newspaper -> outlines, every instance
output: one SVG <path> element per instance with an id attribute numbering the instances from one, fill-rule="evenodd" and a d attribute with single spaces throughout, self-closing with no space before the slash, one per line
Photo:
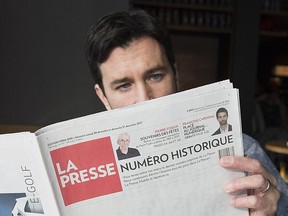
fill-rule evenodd
<path id="1" fill-rule="evenodd" d="M 51 185 L 42 160 L 40 150 L 35 135 L 28 132 L 21 133 L 0 135 L 0 170 L 1 174 L 0 183 L 0 216 L 15 216 L 38 215 L 56 216 L 60 215 L 54 197 Z"/>
<path id="2" fill-rule="evenodd" d="M 223 192 L 223 185 L 235 178 L 242 177 L 244 173 L 224 169 L 219 165 L 219 160 L 222 156 L 231 155 L 243 156 L 242 138 L 238 90 L 234 88 L 228 80 L 138 104 L 128 107 L 87 116 L 55 124 L 41 129 L 35 133 L 45 168 L 49 181 L 47 188 L 51 187 L 58 211 L 51 215 L 72 216 L 85 215 L 120 216 L 143 215 L 171 216 L 178 215 L 188 216 L 193 215 L 231 215 L 241 216 L 248 215 L 247 209 L 237 209 L 229 206 L 229 195 Z M 216 117 L 216 111 L 222 107 L 229 111 L 228 122 L 234 130 L 219 134 L 215 134 L 219 127 L 219 123 Z M 120 146 L 129 151 L 121 153 Z"/>

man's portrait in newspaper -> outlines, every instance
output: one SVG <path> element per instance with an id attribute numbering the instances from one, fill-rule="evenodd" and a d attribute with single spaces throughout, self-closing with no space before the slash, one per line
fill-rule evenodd
<path id="1" fill-rule="evenodd" d="M 117 150 L 116 151 L 118 159 L 119 160 L 121 160 L 138 156 L 140 156 L 140 155 L 139 151 L 135 148 L 133 148 L 129 147 L 130 141 L 130 135 L 127 133 L 122 133 L 118 135 L 117 139 L 117 143 L 119 146 Z"/>
<path id="2" fill-rule="evenodd" d="M 232 131 L 232 125 L 228 124 L 228 113 L 227 109 L 226 109 L 222 107 L 220 108 L 216 111 L 216 117 L 219 123 L 219 127 L 212 135 L 212 136 L 217 135 L 223 133 L 225 133 L 229 131 Z"/>

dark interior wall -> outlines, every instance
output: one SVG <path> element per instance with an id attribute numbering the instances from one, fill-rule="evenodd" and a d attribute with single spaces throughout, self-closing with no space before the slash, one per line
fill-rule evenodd
<path id="1" fill-rule="evenodd" d="M 242 124 L 243 132 L 252 135 L 253 127 L 253 121 L 255 110 L 255 91 L 257 73 L 258 50 L 259 38 L 259 29 L 260 17 L 261 1 L 257 0 L 256 1 L 244 0 L 238 0 L 236 5 L 237 9 L 236 18 L 233 49 L 232 58 L 232 67 L 231 71 L 230 78 L 236 88 L 239 88 L 241 110 Z"/>
<path id="2" fill-rule="evenodd" d="M 104 108 L 94 93 L 93 84 L 84 55 L 84 40 L 88 29 L 99 17 L 108 12 L 116 10 L 127 9 L 129 4 L 129 0 L 90 0 L 86 1 L 68 0 L 55 1 L 17 0 L 0 1 L 0 124 L 32 124 L 42 126 L 56 122 L 104 110 Z M 245 0 L 237 0 L 237 10 L 233 48 L 231 55 L 232 65 L 229 77 L 240 90 L 241 107 L 244 132 L 249 134 L 252 129 L 253 107 L 256 79 L 260 0 L 255 1 Z M 215 77 L 216 64 L 220 57 L 217 51 L 219 45 L 216 39 L 206 38 L 199 38 L 205 41 L 198 44 L 205 44 L 206 48 L 189 45 L 193 51 L 188 52 L 189 61 L 195 58 L 194 54 L 198 53 L 196 58 L 209 59 L 210 65 L 204 70 L 212 73 L 205 75 L 206 81 L 201 79 L 202 84 L 210 83 Z M 181 45 L 174 44 L 178 59 L 184 59 L 188 56 L 182 50 Z M 185 64 L 179 64 L 179 69 L 185 67 Z M 202 61 L 196 59 L 200 66 Z M 187 67 L 195 67 L 188 63 Z M 178 43 L 174 36 L 173 42 Z M 188 38 L 194 41 L 195 38 Z M 197 47 L 201 52 L 196 51 Z M 192 81 L 195 76 L 191 76 Z"/>
<path id="3" fill-rule="evenodd" d="M 90 0 L 86 1 L 70 0 L 53 1 L 19 0 L 11 0 L 7 1 L 0 1 L 0 104 L 0 124 L 27 124 L 44 125 L 100 111 L 104 109 L 94 92 L 93 84 L 84 55 L 84 40 L 88 29 L 99 17 L 108 12 L 128 8 L 128 0 Z"/>

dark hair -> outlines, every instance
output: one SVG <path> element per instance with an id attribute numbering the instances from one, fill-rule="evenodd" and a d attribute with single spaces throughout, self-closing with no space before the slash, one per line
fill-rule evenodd
<path id="1" fill-rule="evenodd" d="M 225 112 L 227 115 L 228 117 L 228 113 L 227 109 L 226 109 L 222 107 L 220 108 L 216 111 L 216 116 L 218 119 L 218 114 L 221 112 Z"/>
<path id="2" fill-rule="evenodd" d="M 174 53 L 173 51 L 169 33 L 160 22 L 160 21 L 142 10 L 135 9 L 133 10 L 111 13 L 103 17 L 94 25 L 89 29 L 85 44 L 86 56 L 91 73 L 95 81 L 101 88 L 104 91 L 101 72 L 99 67 L 101 63 L 105 62 L 114 48 L 119 47 L 127 47 L 134 40 L 145 36 L 149 36 L 157 40 L 162 47 L 163 47 L 174 74 L 176 74 Z"/>

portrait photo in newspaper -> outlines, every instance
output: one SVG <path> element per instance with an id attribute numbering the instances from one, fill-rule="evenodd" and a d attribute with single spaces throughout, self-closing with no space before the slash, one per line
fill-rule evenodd
<path id="1" fill-rule="evenodd" d="M 219 128 L 211 135 L 214 136 L 212 135 L 217 135 L 222 133 L 226 133 L 227 132 L 232 131 L 232 125 L 230 124 L 228 124 L 228 110 L 226 108 L 223 107 L 219 108 L 216 112 L 216 117 L 219 123 Z"/>
<path id="2" fill-rule="evenodd" d="M 121 160 L 133 157 L 140 156 L 140 152 L 135 148 L 129 147 L 130 145 L 130 135 L 127 133 L 122 133 L 118 135 L 117 139 L 117 143 L 119 146 L 116 151 L 118 159 L 119 160 Z"/>

